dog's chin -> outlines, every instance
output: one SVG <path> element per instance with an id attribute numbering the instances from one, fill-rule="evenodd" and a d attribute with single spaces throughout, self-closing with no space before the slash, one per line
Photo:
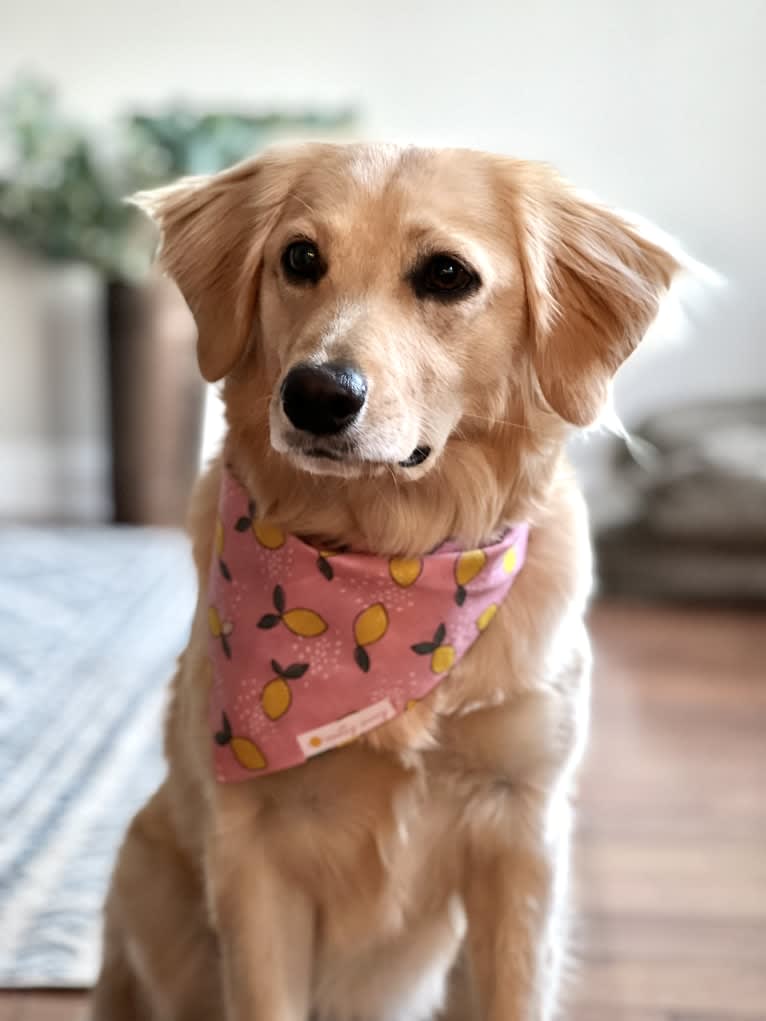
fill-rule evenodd
<path id="1" fill-rule="evenodd" d="M 323 476 L 331 476 L 350 479 L 367 478 L 372 478 L 385 472 L 386 468 L 385 464 L 355 459 L 350 455 L 343 455 L 337 458 L 327 456 L 323 454 L 295 449 L 289 449 L 282 452 L 288 461 L 296 468 L 314 475 Z"/>

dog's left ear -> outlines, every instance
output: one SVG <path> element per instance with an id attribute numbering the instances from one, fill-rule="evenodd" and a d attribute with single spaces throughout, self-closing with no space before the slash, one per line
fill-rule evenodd
<path id="1" fill-rule="evenodd" d="M 305 152 L 275 149 L 210 177 L 186 178 L 170 186 L 136 195 L 130 200 L 155 220 L 160 229 L 159 264 L 175 280 L 194 317 L 198 331 L 197 355 L 201 373 L 211 383 L 223 378 L 236 364 L 246 350 L 253 325 L 264 242 L 279 214 L 294 176 L 294 169 Z"/>
<path id="2" fill-rule="evenodd" d="M 617 214 L 583 198 L 548 169 L 525 166 L 516 176 L 514 207 L 519 228 L 519 244 L 527 296 L 534 368 L 545 400 L 560 417 L 577 426 L 591 425 L 603 408 L 613 374 L 637 346 L 658 313 L 661 301 L 681 267 L 674 255 L 650 241 Z"/>

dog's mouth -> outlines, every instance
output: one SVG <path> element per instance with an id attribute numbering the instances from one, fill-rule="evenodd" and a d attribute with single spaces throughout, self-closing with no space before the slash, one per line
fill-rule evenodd
<path id="1" fill-rule="evenodd" d="M 330 449 L 319 446 L 314 446 L 307 449 L 295 448 L 295 452 L 309 458 L 329 460 L 338 463 L 368 464 L 372 466 L 381 466 L 388 462 L 374 461 L 369 459 L 354 457 L 351 449 Z M 406 468 L 413 468 L 421 465 L 431 456 L 432 448 L 427 445 L 418 445 L 406 459 L 396 462 L 399 467 Z"/>
<path id="2" fill-rule="evenodd" d="M 425 437 L 416 438 L 418 433 L 408 442 L 416 442 L 403 458 L 401 443 L 404 433 L 398 437 L 395 431 L 372 434 L 356 428 L 343 430 L 327 435 L 311 434 L 306 431 L 292 428 L 285 418 L 281 400 L 275 400 L 270 410 L 270 436 L 273 449 L 288 458 L 300 469 L 316 475 L 331 475 L 349 478 L 365 478 L 393 472 L 402 480 L 417 480 L 435 466 L 442 445 L 425 442 Z"/>
<path id="3" fill-rule="evenodd" d="M 425 462 L 431 454 L 432 450 L 430 446 L 425 445 L 421 446 L 417 446 L 412 452 L 407 459 L 398 462 L 399 466 L 405 468 L 417 467 Z"/>
<path id="4" fill-rule="evenodd" d="M 332 451 L 317 447 L 313 448 L 309 448 L 308 450 L 298 451 L 308 457 L 319 459 L 324 459 L 339 462 L 344 460 L 345 458 L 344 454 L 336 451 Z"/>

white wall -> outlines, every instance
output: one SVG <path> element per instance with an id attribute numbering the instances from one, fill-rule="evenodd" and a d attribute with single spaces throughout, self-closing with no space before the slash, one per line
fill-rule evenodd
<path id="1" fill-rule="evenodd" d="M 102 0 L 25 0 L 4 23 L 0 38 L 0 84 L 21 67 L 45 72 L 59 81 L 67 101 L 95 119 L 128 105 L 150 105 L 175 96 L 210 103 L 295 105 L 353 101 L 363 110 L 367 136 L 433 143 L 456 143 L 548 159 L 581 184 L 620 206 L 636 209 L 682 239 L 692 253 L 727 275 L 731 286 L 692 328 L 693 348 L 669 348 L 656 362 L 638 357 L 621 376 L 617 403 L 629 422 L 649 409 L 688 395 L 766 391 L 766 290 L 761 281 L 766 231 L 766 82 L 763 55 L 766 38 L 766 2 L 759 0 L 475 0 L 471 3 L 317 0 L 268 3 L 239 0 L 106 3 Z"/>

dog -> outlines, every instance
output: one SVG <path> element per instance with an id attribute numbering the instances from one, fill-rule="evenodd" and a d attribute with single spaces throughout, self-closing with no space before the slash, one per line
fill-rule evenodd
<path id="1" fill-rule="evenodd" d="M 566 939 L 568 854 L 574 777 L 587 735 L 590 653 L 584 622 L 592 571 L 586 510 L 563 451 L 569 434 L 598 420 L 616 370 L 642 339 L 680 268 L 679 258 L 614 212 L 584 198 L 547 166 L 471 151 L 320 143 L 283 146 L 208 178 L 188 179 L 135 200 L 160 225 L 160 265 L 176 282 L 197 322 L 199 368 L 207 381 L 222 381 L 227 427 L 223 448 L 195 488 L 188 519 L 200 589 L 191 635 L 172 684 L 165 739 L 168 777 L 131 823 L 118 858 L 105 908 L 103 963 L 92 1000 L 92 1021 L 545 1021 L 556 1011 Z"/>

